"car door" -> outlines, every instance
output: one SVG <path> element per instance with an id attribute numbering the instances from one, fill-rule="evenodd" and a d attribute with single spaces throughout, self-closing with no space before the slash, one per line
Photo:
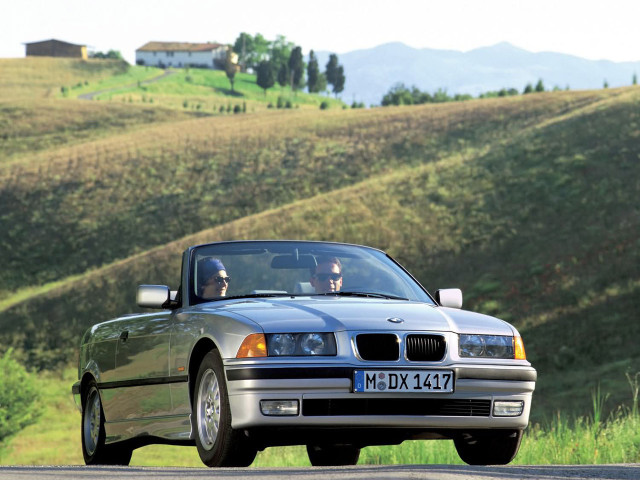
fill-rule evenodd
<path id="1" fill-rule="evenodd" d="M 115 352 L 115 369 L 110 377 L 110 381 L 101 387 L 102 398 L 105 412 L 105 418 L 107 422 L 165 416 L 171 411 L 171 401 L 168 366 L 169 358 L 169 344 L 171 329 L 172 312 L 164 311 L 159 313 L 135 316 L 122 319 L 118 322 L 118 336 Z"/>

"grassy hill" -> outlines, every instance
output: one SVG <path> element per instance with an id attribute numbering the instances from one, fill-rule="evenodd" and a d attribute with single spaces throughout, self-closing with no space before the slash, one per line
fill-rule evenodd
<path id="1" fill-rule="evenodd" d="M 222 239 L 271 238 L 323 239 L 367 244 L 387 250 L 415 274 L 428 289 L 457 286 L 463 289 L 466 308 L 496 315 L 513 322 L 524 335 L 528 356 L 540 373 L 532 417 L 541 418 L 560 408 L 577 413 L 592 412 L 590 390 L 598 385 L 612 396 L 606 405 L 612 407 L 630 398 L 625 372 L 640 372 L 640 350 L 635 339 L 640 332 L 640 237 L 639 88 L 547 93 L 512 98 L 369 110 L 259 109 L 248 115 L 208 115 L 168 105 L 114 101 L 84 102 L 67 98 L 49 99 L 56 109 L 94 108 L 98 124 L 83 140 L 69 130 L 58 144 L 22 149 L 14 144 L 10 161 L 0 162 L 0 261 L 0 341 L 18 348 L 28 363 L 43 369 L 74 359 L 79 337 L 90 324 L 135 309 L 135 286 L 140 283 L 166 283 L 177 287 L 181 250 L 191 244 Z M 131 127 L 102 122 L 121 115 L 131 118 Z"/>

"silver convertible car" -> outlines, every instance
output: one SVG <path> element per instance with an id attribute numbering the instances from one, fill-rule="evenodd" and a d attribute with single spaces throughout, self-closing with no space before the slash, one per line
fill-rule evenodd
<path id="1" fill-rule="evenodd" d="M 133 449 L 152 443 L 195 445 L 204 464 L 213 467 L 250 465 L 259 451 L 271 446 L 305 445 L 312 465 L 356 465 L 363 446 L 396 444 L 415 439 L 452 439 L 462 460 L 470 464 L 507 464 L 517 453 L 528 422 L 537 373 L 526 359 L 522 338 L 513 326 L 493 317 L 462 310 L 462 295 L 459 289 L 441 289 L 430 295 L 411 274 L 384 252 L 368 247 L 338 243 L 293 241 L 233 241 L 194 246 L 183 253 L 181 283 L 176 292 L 164 285 L 140 285 L 137 292 L 137 305 L 160 311 L 128 315 L 95 325 L 82 337 L 77 382 L 71 388 L 82 414 L 80 439 L 86 464 L 129 464 Z"/>

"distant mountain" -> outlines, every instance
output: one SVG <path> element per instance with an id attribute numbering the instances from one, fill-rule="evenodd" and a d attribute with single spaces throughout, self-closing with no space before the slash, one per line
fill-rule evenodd
<path id="1" fill-rule="evenodd" d="M 506 88 L 514 88 L 521 92 L 528 82 L 534 85 L 541 78 L 547 90 L 556 87 L 563 89 L 568 87 L 573 90 L 602 88 L 605 80 L 610 87 L 630 85 L 635 72 L 640 74 L 640 62 L 591 61 L 570 55 L 550 52 L 533 53 L 504 42 L 493 46 L 480 48 L 466 52 L 430 49 L 416 49 L 401 43 L 388 43 L 370 49 L 354 51 L 338 55 L 339 63 L 344 66 L 346 77 L 345 89 L 341 96 L 344 102 L 361 101 L 368 105 L 380 104 L 382 98 L 394 84 L 401 82 L 410 87 L 414 85 L 423 91 L 432 92 L 442 88 L 450 94 L 467 93 L 476 96 L 484 92 Z M 317 52 L 320 67 L 323 72 L 331 52 Z"/>

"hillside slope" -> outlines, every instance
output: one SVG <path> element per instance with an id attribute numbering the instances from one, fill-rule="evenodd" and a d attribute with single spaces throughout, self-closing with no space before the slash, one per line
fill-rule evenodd
<path id="1" fill-rule="evenodd" d="M 282 111 L 230 117 L 212 117 L 154 125 L 126 133 L 19 157 L 0 168 L 0 203 L 6 207 L 0 214 L 0 230 L 7 233 L 0 238 L 0 259 L 6 267 L 0 273 L 0 300 L 24 288 L 62 279 L 166 243 L 176 238 L 268 209 L 334 190 L 401 167 L 422 165 L 450 155 L 508 140 L 520 130 L 544 122 L 573 109 L 620 94 L 613 91 L 518 97 L 505 101 L 490 100 L 427 106 L 411 109 L 377 109 L 369 111 Z"/>
<path id="2" fill-rule="evenodd" d="M 73 358 L 80 334 L 93 323 L 134 309 L 134 291 L 138 283 L 165 283 L 177 287 L 181 249 L 191 244 L 226 239 L 265 238 L 323 239 L 367 244 L 387 250 L 417 276 L 428 289 L 459 285 L 465 293 L 465 307 L 505 318 L 521 329 L 530 358 L 539 371 L 539 386 L 535 396 L 534 419 L 551 414 L 557 407 L 583 413 L 591 411 L 590 390 L 598 385 L 612 394 L 608 407 L 630 399 L 624 372 L 640 372 L 639 323 L 635 321 L 640 311 L 640 180 L 640 88 L 593 92 L 564 92 L 511 99 L 318 115 L 298 114 L 240 119 L 230 124 L 216 124 L 215 119 L 188 121 L 189 128 L 171 133 L 169 126 L 155 127 L 144 134 L 93 144 L 83 155 L 82 168 L 69 162 L 74 150 L 63 150 L 50 159 L 30 158 L 8 185 L 32 201 L 33 211 L 46 212 L 51 200 L 57 205 L 71 199 L 92 215 L 53 225 L 43 224 L 48 242 L 32 239 L 30 230 L 16 230 L 18 216 L 4 223 L 15 232 L 11 248 L 33 272 L 28 276 L 16 265 L 3 277 L 4 289 L 28 284 L 34 274 L 64 283 L 20 302 L 6 301 L 0 322 L 1 343 L 18 347 L 31 364 L 42 368 Z M 83 236 L 74 231 L 70 255 L 49 241 L 77 225 L 84 227 Z M 43 164 L 50 168 L 63 164 L 73 180 L 36 174 Z M 114 204 L 115 217 L 95 206 Z M 75 252 L 96 256 L 83 264 Z M 86 274 L 83 270 L 115 262 Z M 63 282 L 72 273 L 80 277 Z"/>

